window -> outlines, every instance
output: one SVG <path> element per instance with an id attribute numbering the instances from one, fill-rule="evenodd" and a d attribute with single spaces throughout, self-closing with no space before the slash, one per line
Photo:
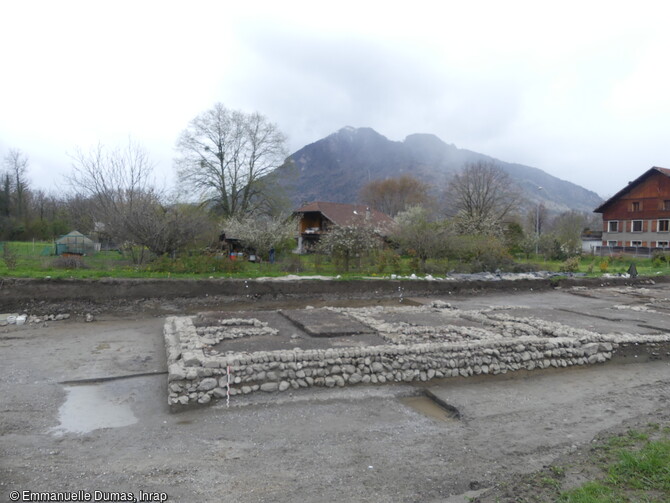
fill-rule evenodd
<path id="1" fill-rule="evenodd" d="M 636 247 L 641 247 L 642 245 L 642 241 L 631 241 L 631 246 Z"/>
<path id="2" fill-rule="evenodd" d="M 618 221 L 609 221 L 608 224 L 608 232 L 618 232 Z"/>
<path id="3" fill-rule="evenodd" d="M 658 248 L 668 248 L 669 246 L 669 242 L 667 241 L 658 241 L 657 240 L 656 245 Z"/>
<path id="4" fill-rule="evenodd" d="M 670 200 L 664 200 L 663 203 L 663 209 L 666 210 L 670 211 Z"/>
<path id="5" fill-rule="evenodd" d="M 643 221 L 641 220 L 633 220 L 632 223 L 632 232 L 642 232 L 643 228 Z"/>
<path id="6" fill-rule="evenodd" d="M 637 212 L 641 210 L 641 203 L 638 201 L 634 201 L 636 202 L 632 202 L 631 209 L 633 212 Z"/>
<path id="7" fill-rule="evenodd" d="M 666 220 L 658 220 L 658 232 L 669 232 L 670 230 L 670 220 L 664 219 Z"/>
<path id="8" fill-rule="evenodd" d="M 607 241 L 607 246 L 612 247 L 616 247 L 617 245 L 617 241 Z"/>

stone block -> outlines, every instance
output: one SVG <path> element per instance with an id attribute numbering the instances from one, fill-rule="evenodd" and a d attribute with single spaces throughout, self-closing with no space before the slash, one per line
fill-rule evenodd
<path id="1" fill-rule="evenodd" d="M 273 392 L 278 390 L 279 384 L 276 382 L 267 382 L 269 383 L 264 383 L 260 385 L 260 390 L 266 392 Z"/>
<path id="2" fill-rule="evenodd" d="M 208 391 L 213 389 L 217 387 L 217 379 L 213 378 L 204 378 L 200 383 L 197 388 L 198 391 Z"/>

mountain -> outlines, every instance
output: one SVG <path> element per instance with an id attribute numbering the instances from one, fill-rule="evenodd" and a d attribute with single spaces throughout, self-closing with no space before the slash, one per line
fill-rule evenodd
<path id="1" fill-rule="evenodd" d="M 449 177 L 463 168 L 466 164 L 476 162 L 492 162 L 508 173 L 521 190 L 529 206 L 542 202 L 552 214 L 573 209 L 591 212 L 603 201 L 597 194 L 573 183 L 559 179 L 539 169 L 518 164 L 504 162 L 476 152 L 458 148 L 431 134 L 411 134 L 403 142 L 392 141 L 370 128 L 358 128 L 346 127 L 326 137 L 306 146 L 289 156 L 286 163 L 273 173 L 274 180 L 285 188 L 294 206 L 313 201 L 326 201 L 348 203 L 358 202 L 358 193 L 365 184 L 372 180 L 409 175 L 421 180 L 436 188 L 436 196 L 446 184 Z"/>

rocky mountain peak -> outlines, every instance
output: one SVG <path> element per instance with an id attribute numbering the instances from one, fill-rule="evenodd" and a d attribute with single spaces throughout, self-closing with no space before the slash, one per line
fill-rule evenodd
<path id="1" fill-rule="evenodd" d="M 346 126 L 326 137 L 300 149 L 289 157 L 290 162 L 278 169 L 272 176 L 285 188 L 294 205 L 311 201 L 327 201 L 353 204 L 359 202 L 358 197 L 361 188 L 369 181 L 407 175 L 411 175 L 431 185 L 437 196 L 446 185 L 449 178 L 469 163 L 478 162 L 492 162 L 508 173 L 532 203 L 542 202 L 553 212 L 567 211 L 572 209 L 590 212 L 603 201 L 596 193 L 572 183 L 553 176 L 537 168 L 501 161 L 485 155 L 448 144 L 434 134 L 420 133 L 408 135 L 403 142 L 390 140 L 371 128 Z M 536 190 L 539 185 L 545 188 L 540 193 Z"/>

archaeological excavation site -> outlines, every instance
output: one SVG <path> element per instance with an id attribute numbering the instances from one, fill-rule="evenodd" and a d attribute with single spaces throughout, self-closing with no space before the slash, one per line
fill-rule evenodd
<path id="1" fill-rule="evenodd" d="M 0 299 L 25 322 L 0 326 L 4 376 L 0 383 L 4 406 L 0 412 L 0 501 L 12 490 L 57 488 L 74 491 L 91 480 L 103 491 L 155 492 L 169 496 L 168 501 L 420 501 L 449 503 L 514 501 L 522 490 L 531 502 L 532 489 L 509 489 L 508 482 L 565 461 L 564 484 L 576 483 L 589 466 L 589 454 L 598 438 L 654 425 L 670 429 L 670 284 L 662 279 L 520 280 L 450 282 L 399 280 L 340 281 L 315 279 L 160 281 L 156 280 L 52 281 L 10 280 L 0 287 Z"/>
<path id="2" fill-rule="evenodd" d="M 605 363 L 621 348 L 643 345 L 653 347 L 670 341 L 669 334 L 602 333 L 539 318 L 529 306 L 498 306 L 481 309 L 460 309 L 445 301 L 432 301 L 423 305 L 350 308 L 314 308 L 309 306 L 305 309 L 223 313 L 212 312 L 183 317 L 168 317 L 163 328 L 167 353 L 169 405 L 208 404 L 213 400 L 257 392 L 281 392 L 311 387 L 342 387 L 360 384 L 377 385 L 402 382 L 426 382 L 434 379 L 485 374 L 497 375 L 515 371 Z"/>

